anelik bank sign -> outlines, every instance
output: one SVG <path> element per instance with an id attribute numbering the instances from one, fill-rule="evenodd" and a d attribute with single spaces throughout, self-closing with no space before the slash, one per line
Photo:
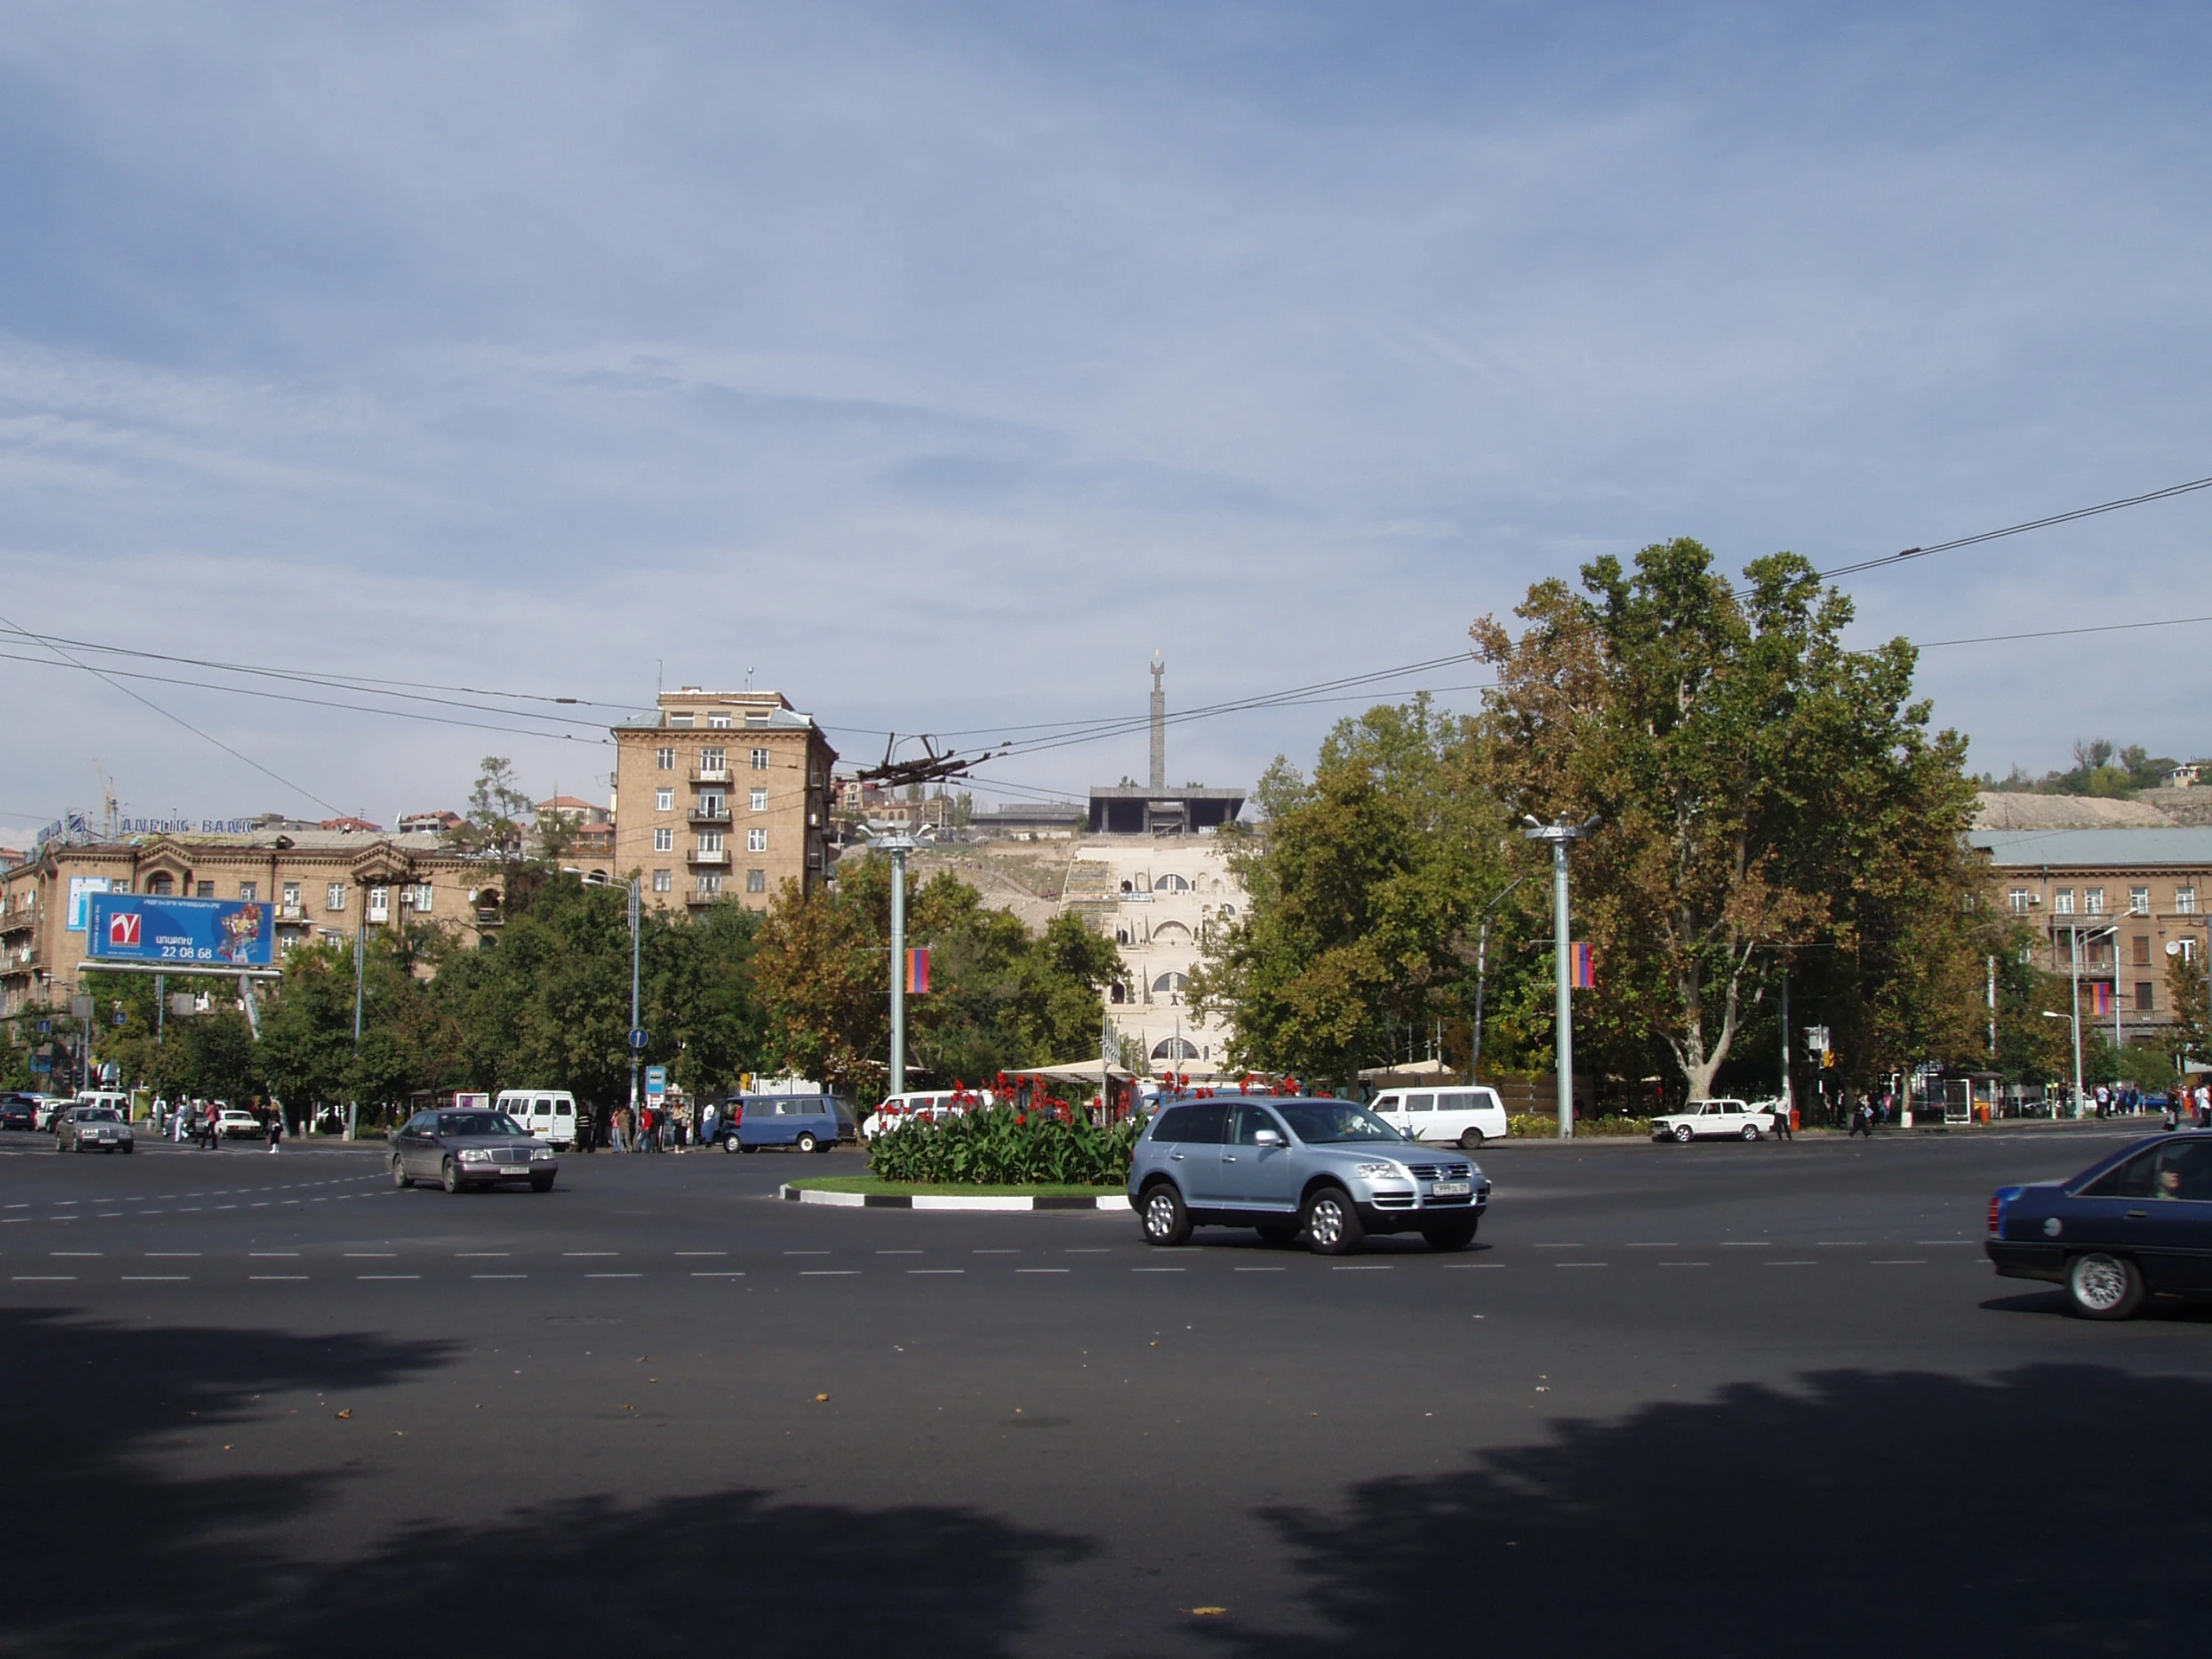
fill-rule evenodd
<path id="1" fill-rule="evenodd" d="M 118 822 L 118 832 L 125 834 L 160 833 L 179 834 L 199 833 L 208 834 L 242 834 L 251 832 L 256 826 L 252 819 L 232 819 L 228 820 L 171 818 L 167 819 L 123 819 Z"/>

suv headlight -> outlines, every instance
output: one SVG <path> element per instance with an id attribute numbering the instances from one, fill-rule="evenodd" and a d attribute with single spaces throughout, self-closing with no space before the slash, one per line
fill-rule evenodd
<path id="1" fill-rule="evenodd" d="M 1392 1163 L 1382 1162 L 1370 1162 L 1357 1165 L 1355 1171 L 1358 1176 L 1371 1179 L 1383 1179 L 1390 1178 L 1409 1179 L 1402 1167 Z"/>
<path id="2" fill-rule="evenodd" d="M 531 1150 L 531 1161 L 551 1161 L 555 1155 L 552 1149 L 548 1147 L 536 1147 Z"/>
<path id="3" fill-rule="evenodd" d="M 466 1163 L 479 1163 L 489 1161 L 492 1155 L 487 1149 L 475 1148 L 467 1148 L 460 1151 L 458 1155 L 460 1161 Z"/>

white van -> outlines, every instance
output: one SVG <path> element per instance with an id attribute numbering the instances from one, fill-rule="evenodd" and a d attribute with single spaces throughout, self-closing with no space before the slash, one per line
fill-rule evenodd
<path id="1" fill-rule="evenodd" d="M 1378 1097 L 1369 1109 L 1412 1140 L 1434 1144 L 1454 1143 L 1464 1150 L 1474 1150 L 1487 1138 L 1505 1138 L 1508 1133 L 1507 1115 L 1495 1090 L 1483 1086 L 1438 1089 L 1392 1090 Z"/>
<path id="2" fill-rule="evenodd" d="M 570 1092 L 536 1089 L 501 1090 L 494 1103 L 494 1109 L 511 1116 L 526 1129 L 561 1151 L 574 1148 L 578 1137 L 578 1108 Z"/>
<path id="3" fill-rule="evenodd" d="M 965 1091 L 918 1091 L 887 1098 L 869 1113 L 860 1126 L 860 1135 L 866 1139 L 911 1121 L 931 1122 L 943 1115 L 956 1115 L 975 1105 L 987 1107 L 993 1104 L 993 1094 L 988 1090 Z"/>

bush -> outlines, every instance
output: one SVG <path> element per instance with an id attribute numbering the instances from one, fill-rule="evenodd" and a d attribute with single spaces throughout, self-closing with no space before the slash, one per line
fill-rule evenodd
<path id="1" fill-rule="evenodd" d="M 1650 1118 L 1607 1115 L 1595 1117 L 1578 1116 L 1575 1122 L 1575 1136 L 1610 1138 L 1647 1137 L 1651 1134 Z M 1554 1138 L 1557 1131 L 1557 1120 L 1555 1114 L 1512 1114 L 1508 1121 L 1509 1135 L 1514 1138 Z"/>
<path id="2" fill-rule="evenodd" d="M 1135 1116 L 1101 1130 L 1085 1114 L 1057 1101 L 1044 1101 L 1023 1110 L 1000 1104 L 928 1121 L 910 1121 L 877 1136 L 870 1145 L 870 1168 L 880 1178 L 895 1182 L 956 1185 L 1015 1185 L 1048 1184 L 1118 1187 L 1126 1184 L 1133 1148 L 1144 1124 Z"/>

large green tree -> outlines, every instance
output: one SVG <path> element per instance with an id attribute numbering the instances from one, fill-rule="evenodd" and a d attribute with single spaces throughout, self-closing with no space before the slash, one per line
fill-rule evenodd
<path id="1" fill-rule="evenodd" d="M 1787 954 L 1849 956 L 1846 1020 L 1867 1069 L 1967 1043 L 1979 959 L 1957 924 L 1975 880 L 1960 841 L 1973 804 L 1959 737 L 1929 731 L 1929 706 L 1913 699 L 1914 648 L 1902 638 L 1863 652 L 1842 645 L 1852 606 L 1799 556 L 1781 553 L 1749 564 L 1741 587 L 1716 571 L 1705 547 L 1684 538 L 1644 548 L 1630 569 L 1608 556 L 1583 567 L 1580 593 L 1557 579 L 1535 585 L 1517 611 L 1519 634 L 1485 616 L 1471 630 L 1479 653 L 1499 674 L 1481 720 L 1496 789 L 1514 810 L 1543 819 L 1596 820 L 1596 831 L 1574 848 L 1575 930 L 1598 947 L 1599 983 L 1576 1014 L 1621 1035 L 1655 1034 L 1692 1095 L 1707 1093 Z"/>
<path id="2" fill-rule="evenodd" d="M 1381 707 L 1340 724 L 1324 743 L 1310 781 L 1279 757 L 1255 793 L 1265 826 L 1232 841 L 1231 861 L 1249 895 L 1246 915 L 1211 936 L 1190 988 L 1194 1006 L 1230 1020 L 1232 1058 L 1244 1064 L 1349 1085 L 1361 1067 L 1409 1053 L 1438 1017 L 1470 1016 L 1480 916 L 1508 883 L 1506 825 L 1482 778 L 1485 757 L 1466 722 L 1439 717 L 1425 697 L 1400 707 Z M 1522 969 L 1501 947 L 1490 955 L 1492 995 Z"/>

